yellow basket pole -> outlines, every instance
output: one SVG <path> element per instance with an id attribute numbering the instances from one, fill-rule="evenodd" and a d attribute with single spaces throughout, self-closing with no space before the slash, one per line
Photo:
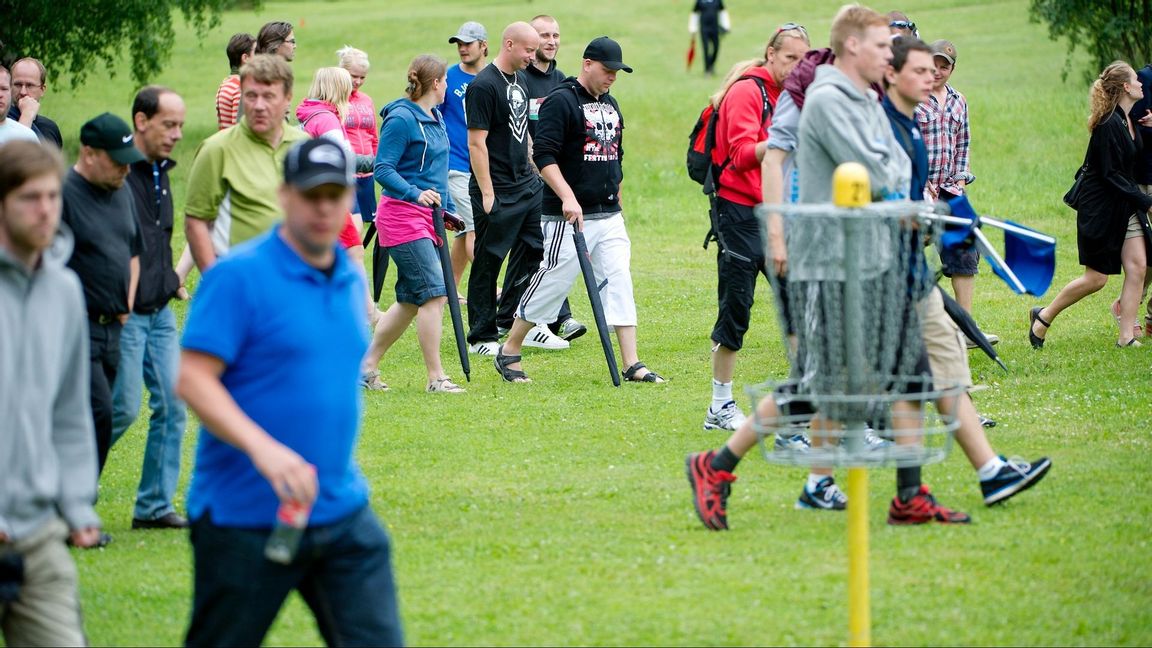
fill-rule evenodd
<path id="1" fill-rule="evenodd" d="M 869 574 L 868 485 L 868 475 L 866 469 L 858 467 L 848 469 L 848 541 L 849 563 L 848 583 L 849 597 L 849 645 L 856 647 L 871 646 Z"/>
<path id="2" fill-rule="evenodd" d="M 848 470 L 848 573 L 850 646 L 871 646 L 869 574 L 868 500 L 868 475 L 865 468 L 855 467 Z M 844 163 L 837 168 L 833 177 L 833 202 L 838 207 L 860 207 L 871 203 L 870 184 L 867 170 L 859 163 Z"/>

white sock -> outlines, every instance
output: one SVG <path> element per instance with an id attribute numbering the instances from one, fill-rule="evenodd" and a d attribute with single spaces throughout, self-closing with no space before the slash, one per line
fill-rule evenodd
<path id="1" fill-rule="evenodd" d="M 980 481 L 985 481 L 994 478 L 1005 464 L 1005 463 L 999 456 L 995 456 L 977 470 Z"/>
<path id="2" fill-rule="evenodd" d="M 809 492 L 814 492 L 820 482 L 829 476 L 811 473 L 808 475 L 806 487 Z"/>
<path id="3" fill-rule="evenodd" d="M 712 379 L 712 403 L 711 408 L 714 412 L 718 411 L 727 403 L 733 400 L 732 393 L 733 382 L 722 383 Z"/>

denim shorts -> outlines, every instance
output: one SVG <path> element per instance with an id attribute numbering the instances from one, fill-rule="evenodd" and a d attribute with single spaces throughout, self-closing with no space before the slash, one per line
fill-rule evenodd
<path id="1" fill-rule="evenodd" d="M 420 306 L 433 298 L 446 296 L 446 287 L 439 254 L 432 240 L 427 238 L 422 238 L 387 248 L 397 275 L 395 290 L 397 302 Z"/>

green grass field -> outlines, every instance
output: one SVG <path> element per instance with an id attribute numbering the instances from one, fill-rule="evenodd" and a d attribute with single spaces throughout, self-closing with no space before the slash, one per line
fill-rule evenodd
<path id="1" fill-rule="evenodd" d="M 298 24 L 297 102 L 316 67 L 335 64 L 334 50 L 347 42 L 369 51 L 373 64 L 366 90 L 380 106 L 402 92 L 407 61 L 424 51 L 455 58 L 447 39 L 464 20 L 481 20 L 494 37 L 506 23 L 548 11 L 562 27 L 561 67 L 575 72 L 585 42 L 606 32 L 619 40 L 636 74 L 622 75 L 614 89 L 627 119 L 625 211 L 632 237 L 642 359 L 671 380 L 664 386 L 610 386 L 594 335 L 580 340 L 569 351 L 525 354 L 533 385 L 503 385 L 489 363 L 475 357 L 467 396 L 427 396 L 414 332 L 402 338 L 380 366 L 392 392 L 368 394 L 359 460 L 372 486 L 373 505 L 392 533 L 407 641 L 421 645 L 592 644 L 841 644 L 847 637 L 845 516 L 793 511 L 804 471 L 770 466 L 753 454 L 742 464 L 730 505 L 731 532 L 710 534 L 696 521 L 682 467 L 685 453 L 719 446 L 725 436 L 700 430 L 709 391 L 709 335 L 715 310 L 714 248 L 704 252 L 705 200 L 683 171 L 685 137 L 716 81 L 684 70 L 687 1 L 580 2 L 359 1 L 268 3 L 259 14 L 232 13 L 203 41 L 181 28 L 168 69 L 156 81 L 180 90 L 189 106 L 185 139 L 176 150 L 175 195 L 179 207 L 192 150 L 215 129 L 213 96 L 227 69 L 223 49 L 229 35 L 280 18 Z M 985 330 L 999 334 L 1008 375 L 973 353 L 978 408 L 1001 423 L 989 435 L 1005 455 L 1052 456 L 1056 466 L 1042 485 L 998 509 L 984 509 L 973 471 L 960 454 L 924 473 L 942 501 L 975 515 L 970 528 L 887 528 L 883 515 L 894 484 L 891 470 L 873 474 L 871 500 L 873 637 L 881 645 L 1152 644 L 1152 550 L 1149 543 L 1149 349 L 1117 350 L 1108 304 L 1119 293 L 1118 281 L 1067 313 L 1052 329 L 1043 353 L 1032 352 L 1025 335 L 1027 308 L 1041 301 L 1014 295 L 984 268 L 977 283 L 976 314 Z M 1064 48 L 1027 20 L 1025 0 L 963 2 L 933 0 L 903 4 L 928 40 L 947 37 L 960 49 L 954 83 L 969 99 L 972 121 L 973 204 L 983 212 L 1024 222 L 1060 237 L 1056 290 L 1077 274 L 1074 214 L 1060 203 L 1086 146 L 1087 90 L 1076 74 L 1061 82 Z M 190 605 L 191 561 L 185 534 L 128 530 L 146 423 L 143 417 L 112 453 L 101 487 L 100 513 L 116 542 L 103 551 L 77 552 L 86 625 L 93 644 L 173 644 L 182 640 Z M 836 2 L 729 0 L 735 29 L 722 44 L 720 68 L 757 55 L 777 24 L 793 20 L 809 26 L 816 46 L 824 46 Z M 135 88 L 124 68 L 113 80 L 98 72 L 74 93 L 59 79 L 45 101 L 44 113 L 58 120 L 74 154 L 81 123 L 106 109 L 127 117 Z M 738 387 L 786 375 L 786 362 L 765 283 L 737 373 Z M 293 598 L 267 640 L 274 645 L 316 644 L 321 640 L 303 603 Z M 443 352 L 450 374 L 462 380 L 448 327 Z M 573 310 L 591 323 L 587 300 L 577 291 Z M 190 426 L 184 468 L 190 473 L 196 433 Z"/>

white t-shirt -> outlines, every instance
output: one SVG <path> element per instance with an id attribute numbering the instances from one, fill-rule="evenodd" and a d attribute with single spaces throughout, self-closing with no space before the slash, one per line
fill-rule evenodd
<path id="1" fill-rule="evenodd" d="M 8 118 L 0 123 L 0 145 L 4 144 L 10 141 L 24 140 L 35 142 L 39 142 L 39 140 L 31 128 L 25 126 L 14 119 Z"/>

